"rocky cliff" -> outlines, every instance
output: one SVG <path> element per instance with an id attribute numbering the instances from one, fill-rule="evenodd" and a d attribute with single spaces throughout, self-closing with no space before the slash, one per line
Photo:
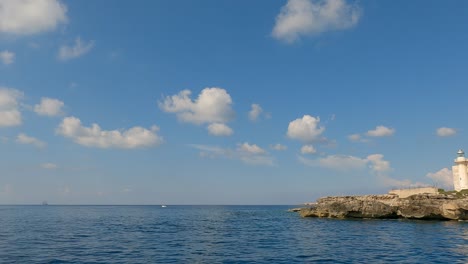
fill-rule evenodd
<path id="1" fill-rule="evenodd" d="M 404 198 L 400 198 L 395 195 L 374 195 L 326 197 L 318 199 L 316 204 L 306 208 L 303 208 L 298 211 L 301 216 L 306 217 L 350 218 L 397 218 L 437 220 L 468 220 L 468 197 L 457 197 L 452 195 L 442 194 L 419 194 Z"/>

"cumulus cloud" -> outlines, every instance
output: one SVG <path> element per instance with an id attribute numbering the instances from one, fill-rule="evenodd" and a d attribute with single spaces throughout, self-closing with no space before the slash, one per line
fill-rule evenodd
<path id="1" fill-rule="evenodd" d="M 436 132 L 437 136 L 442 137 L 447 137 L 456 135 L 457 132 L 456 129 L 452 128 L 445 127 L 441 127 L 436 130 Z"/>
<path id="2" fill-rule="evenodd" d="M 210 124 L 207 128 L 209 132 L 209 134 L 216 136 L 229 136 L 233 134 L 233 130 L 228 126 L 224 124 L 220 123 L 212 123 L 214 124 Z"/>
<path id="3" fill-rule="evenodd" d="M 301 152 L 303 154 L 313 154 L 317 152 L 317 150 L 311 145 L 304 145 L 303 147 L 302 145 Z"/>
<path id="4" fill-rule="evenodd" d="M 453 175 L 451 170 L 447 168 L 445 168 L 433 173 L 429 173 L 425 176 L 431 178 L 436 185 L 443 188 L 448 189 L 452 189 L 454 188 L 453 181 Z"/>
<path id="5" fill-rule="evenodd" d="M 92 49 L 94 45 L 94 41 L 84 42 L 79 37 L 75 39 L 75 42 L 73 46 L 62 45 L 59 50 L 58 54 L 58 58 L 63 61 L 69 60 L 72 59 L 77 58 L 87 53 Z"/>
<path id="6" fill-rule="evenodd" d="M 391 136 L 395 133 L 395 129 L 386 127 L 384 126 L 378 126 L 373 130 L 369 130 L 366 134 L 367 136 L 374 137 L 382 137 Z"/>
<path id="7" fill-rule="evenodd" d="M 59 167 L 56 164 L 52 163 L 44 163 L 40 165 L 42 167 L 40 168 L 51 170 L 56 169 Z"/>
<path id="8" fill-rule="evenodd" d="M 274 150 L 281 151 L 287 150 L 287 146 L 277 143 L 278 144 L 271 145 L 270 148 Z"/>
<path id="9" fill-rule="evenodd" d="M 44 97 L 41 100 L 40 104 L 36 104 L 34 107 L 34 110 L 37 114 L 45 116 L 57 116 L 63 114 L 62 109 L 64 105 L 62 101 L 55 99 Z"/>
<path id="10" fill-rule="evenodd" d="M 146 129 L 138 126 L 130 128 L 131 129 L 121 131 L 117 130 L 102 130 L 98 124 L 92 124 L 91 127 L 86 127 L 82 125 L 80 119 L 73 117 L 66 117 L 58 127 L 57 126 L 56 132 L 65 137 L 72 139 L 75 143 L 89 147 L 106 148 L 116 148 L 129 149 L 149 147 L 159 145 L 163 141 L 161 136 L 157 135 L 158 127 L 154 126 L 150 129 Z"/>
<path id="11" fill-rule="evenodd" d="M 165 97 L 163 101 L 158 102 L 159 107 L 164 111 L 170 113 L 175 113 L 180 121 L 198 125 L 209 124 L 207 128 L 210 134 L 217 136 L 225 136 L 230 135 L 234 132 L 225 124 L 234 118 L 234 112 L 232 108 L 232 99 L 225 89 L 214 87 L 203 89 L 195 100 L 191 100 L 191 91 L 187 90 L 184 90 L 175 95 Z"/>
<path id="12" fill-rule="evenodd" d="M 367 131 L 366 133 L 360 134 L 352 134 L 348 136 L 348 139 L 353 142 L 369 142 L 371 141 L 370 137 L 386 137 L 391 136 L 395 133 L 395 129 L 386 127 L 384 126 L 377 126 L 375 129 Z"/>
<path id="13" fill-rule="evenodd" d="M 163 111 L 176 114 L 180 121 L 196 124 L 215 123 L 225 123 L 231 120 L 234 116 L 234 112 L 232 109 L 232 101 L 231 97 L 227 92 L 227 91 L 221 88 L 213 87 L 215 88 L 206 88 L 201 91 L 196 100 L 190 99 L 191 91 L 188 90 L 184 90 L 177 94 L 172 96 L 168 96 L 161 102 L 159 102 L 159 106 Z"/>
<path id="14" fill-rule="evenodd" d="M 301 120 L 300 118 L 290 122 L 288 128 L 287 132 L 287 136 L 292 139 L 296 139 L 306 143 L 311 142 L 319 140 L 319 136 L 324 132 L 325 128 L 319 125 L 320 119 L 319 117 L 315 117 L 308 115 L 304 115 Z"/>
<path id="15" fill-rule="evenodd" d="M 259 117 L 262 114 L 263 110 L 259 104 L 252 104 L 251 106 L 251 110 L 249 111 L 248 116 L 251 121 L 256 121 Z"/>
<path id="16" fill-rule="evenodd" d="M 8 88 L 0 87 L 0 127 L 4 127 L 15 126 L 22 124 L 22 119 L 21 114 L 19 110 L 19 100 L 23 97 L 23 93 L 17 90 Z"/>
<path id="17" fill-rule="evenodd" d="M 4 65 L 8 65 L 13 63 L 15 58 L 15 53 L 11 52 L 7 50 L 5 50 L 0 52 L 0 60 Z"/>
<path id="18" fill-rule="evenodd" d="M 267 165 L 271 166 L 275 164 L 272 157 L 262 148 L 255 144 L 249 144 L 248 142 L 244 142 L 244 143 L 238 145 L 238 147 L 237 152 L 240 159 L 245 163 L 255 165 Z"/>
<path id="19" fill-rule="evenodd" d="M 266 151 L 255 144 L 250 144 L 247 142 L 244 143 L 239 145 L 238 150 L 246 153 L 253 154 L 262 154 L 266 153 Z"/>
<path id="20" fill-rule="evenodd" d="M 367 156 L 367 159 L 366 159 L 370 164 L 370 169 L 375 172 L 378 173 L 383 173 L 387 172 L 391 169 L 390 167 L 390 163 L 382 158 L 384 158 L 385 157 L 381 154 L 374 154 Z"/>
<path id="21" fill-rule="evenodd" d="M 17 143 L 24 144 L 28 144 L 36 146 L 34 147 L 42 148 L 46 146 L 47 144 L 44 142 L 36 138 L 25 135 L 27 134 L 21 133 L 17 135 L 16 141 Z"/>
<path id="22" fill-rule="evenodd" d="M 288 43 L 292 43 L 298 40 L 301 36 L 314 35 L 329 31 L 342 30 L 350 28 L 357 24 L 361 15 L 361 9 L 355 4 L 349 4 L 344 0 L 288 0 L 285 6 L 283 6 L 279 14 L 276 18 L 276 22 L 272 32 L 272 36 Z"/>
<path id="23" fill-rule="evenodd" d="M 247 164 L 254 165 L 263 165 L 272 166 L 274 165 L 274 161 L 273 157 L 268 154 L 264 149 L 255 144 L 250 144 L 247 142 L 238 145 L 237 149 L 223 148 L 215 146 L 201 145 L 188 145 L 191 147 L 200 150 L 200 157 L 217 158 L 221 158 L 236 159 L 241 161 Z"/>
<path id="24" fill-rule="evenodd" d="M 66 6 L 58 0 L 0 0 L 0 33 L 4 33 L 22 35 L 38 33 L 55 29 L 59 24 L 68 22 L 66 14 L 67 10 Z"/>

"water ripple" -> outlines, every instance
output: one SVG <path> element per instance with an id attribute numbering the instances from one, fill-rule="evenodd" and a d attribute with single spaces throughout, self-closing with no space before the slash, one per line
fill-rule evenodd
<path id="1" fill-rule="evenodd" d="M 292 213 L 284 212 L 289 207 L 281 206 L 170 206 L 166 208 L 150 206 L 0 206 L 0 263 L 227 263 L 433 263 L 466 263 L 468 259 L 468 222 L 446 222 L 391 220 L 353 220 L 303 219 Z"/>

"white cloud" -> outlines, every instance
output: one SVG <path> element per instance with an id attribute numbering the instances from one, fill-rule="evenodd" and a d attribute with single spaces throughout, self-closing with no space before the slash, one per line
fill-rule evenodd
<path id="1" fill-rule="evenodd" d="M 312 142 L 318 140 L 320 135 L 324 132 L 325 128 L 319 125 L 320 119 L 319 117 L 315 117 L 308 115 L 304 115 L 302 119 L 297 119 L 290 122 L 288 127 L 287 136 L 292 139 L 296 139 L 305 142 Z"/>
<path id="2" fill-rule="evenodd" d="M 36 138 L 25 135 L 27 134 L 21 133 L 17 135 L 16 142 L 20 143 L 21 144 L 28 144 L 33 145 L 39 148 L 42 148 L 46 146 L 47 144 L 44 142 Z"/>
<path id="3" fill-rule="evenodd" d="M 163 111 L 176 114 L 179 120 L 186 122 L 201 125 L 199 124 L 212 123 L 225 123 L 231 120 L 234 116 L 234 112 L 232 109 L 232 99 L 225 89 L 213 87 L 215 88 L 206 88 L 201 91 L 196 100 L 193 101 L 190 97 L 191 91 L 185 89 L 176 95 L 166 97 L 163 102 L 158 102 L 159 106 Z"/>
<path id="4" fill-rule="evenodd" d="M 80 119 L 73 117 L 66 117 L 56 130 L 58 134 L 68 138 L 71 138 L 75 143 L 89 147 L 106 148 L 119 148 L 128 149 L 148 147 L 159 145 L 163 141 L 161 137 L 157 135 L 158 127 L 154 125 L 151 129 L 147 129 L 140 127 L 133 127 L 127 130 L 120 131 L 118 130 L 102 130 L 98 124 L 94 124 L 90 127 L 82 126 Z"/>
<path id="5" fill-rule="evenodd" d="M 0 127 L 5 127 L 21 125 L 22 121 L 21 114 L 19 110 L 19 99 L 23 98 L 23 93 L 17 90 L 8 88 L 0 87 Z"/>
<path id="6" fill-rule="evenodd" d="M 247 142 L 244 143 L 239 145 L 238 150 L 246 153 L 253 154 L 265 154 L 266 152 L 266 151 L 255 144 L 250 144 Z"/>
<path id="7" fill-rule="evenodd" d="M 303 154 L 313 154 L 317 152 L 315 148 L 311 145 L 304 145 L 303 147 L 302 145 L 301 152 Z"/>
<path id="8" fill-rule="evenodd" d="M 55 99 L 44 97 L 41 100 L 40 104 L 36 104 L 34 107 L 34 110 L 37 114 L 45 116 L 57 116 L 63 114 L 62 109 L 64 105 L 62 101 Z"/>
<path id="9" fill-rule="evenodd" d="M 387 172 L 391 170 L 390 163 L 382 158 L 384 158 L 385 157 L 381 154 L 373 154 L 368 156 L 367 155 L 367 160 L 370 164 L 370 166 L 371 170 L 377 173 L 383 173 Z"/>
<path id="10" fill-rule="evenodd" d="M 445 127 L 441 127 L 436 130 L 437 137 L 438 136 L 443 137 L 447 137 L 456 135 L 457 132 L 456 129 L 452 128 Z"/>
<path id="11" fill-rule="evenodd" d="M 258 146 L 254 144 L 250 144 L 246 142 L 238 145 L 237 149 L 223 148 L 215 146 L 199 145 L 188 145 L 201 151 L 200 154 L 201 157 L 216 158 L 221 158 L 236 159 L 241 161 L 247 164 L 254 165 L 261 165 L 274 166 L 274 160 L 265 150 Z"/>
<path id="12" fill-rule="evenodd" d="M 7 50 L 5 50 L 0 52 L 0 60 L 4 65 L 8 65 L 13 63 L 15 59 L 15 53 L 11 52 Z"/>
<path id="13" fill-rule="evenodd" d="M 391 136 L 395 133 L 395 129 L 386 127 L 384 126 L 378 126 L 373 130 L 369 130 L 366 134 L 367 136 L 374 137 L 380 137 Z"/>
<path id="14" fill-rule="evenodd" d="M 380 179 L 383 184 L 384 185 L 393 188 L 409 188 L 420 187 L 424 187 L 428 186 L 427 184 L 418 182 L 414 182 L 408 179 L 401 180 L 393 178 L 386 176 L 382 177 Z"/>
<path id="15" fill-rule="evenodd" d="M 277 143 L 278 144 L 272 145 L 269 147 L 274 150 L 281 151 L 287 150 L 287 146 Z"/>
<path id="16" fill-rule="evenodd" d="M 84 42 L 82 42 L 81 38 L 77 37 L 75 41 L 74 46 L 72 46 L 62 45 L 59 50 L 58 54 L 58 58 L 63 61 L 73 59 L 81 56 L 87 53 L 92 49 L 94 45 L 94 41 Z"/>
<path id="17" fill-rule="evenodd" d="M 276 18 L 276 22 L 272 32 L 272 36 L 280 40 L 290 43 L 297 41 L 301 36 L 312 35 L 317 35 L 324 32 L 351 28 L 357 24 L 361 15 L 361 9 L 355 4 L 347 4 L 345 0 L 288 0 L 285 6 L 283 6 L 280 13 Z"/>
<path id="18" fill-rule="evenodd" d="M 216 136 L 229 136 L 233 134 L 233 130 L 228 126 L 224 124 L 220 123 L 212 123 L 214 124 L 210 124 L 207 128 L 209 132 L 209 134 Z"/>
<path id="19" fill-rule="evenodd" d="M 237 152 L 237 154 L 241 161 L 248 164 L 255 165 L 268 165 L 270 166 L 274 165 L 273 158 L 262 148 L 255 144 L 249 144 L 248 142 L 244 142 L 244 143 L 238 145 Z"/>
<path id="20" fill-rule="evenodd" d="M 368 131 L 364 134 L 352 134 L 348 136 L 348 140 L 355 142 L 368 142 L 372 141 L 368 138 L 371 137 L 384 137 L 391 136 L 395 133 L 395 129 L 386 127 L 384 126 L 377 126 L 374 130 L 370 130 Z"/>
<path id="21" fill-rule="evenodd" d="M 299 155 L 299 161 L 305 165 L 318 167 L 322 167 L 335 170 L 342 171 L 361 169 L 365 168 L 368 162 L 367 160 L 358 157 L 346 155 L 331 155 L 317 159 L 308 159 Z"/>
<path id="22" fill-rule="evenodd" d="M 453 176 L 452 171 L 447 168 L 445 168 L 433 173 L 428 173 L 426 176 L 432 179 L 437 186 L 450 190 L 454 188 L 453 181 Z"/>
<path id="23" fill-rule="evenodd" d="M 376 176 L 380 183 L 387 187 L 407 188 L 410 187 L 427 186 L 427 184 L 417 182 L 415 183 L 407 179 L 401 180 L 390 177 L 389 174 L 392 170 L 389 161 L 385 160 L 383 154 L 373 154 L 363 158 L 347 155 L 331 155 L 316 159 L 309 159 L 302 156 L 298 156 L 299 161 L 305 165 L 309 166 L 326 168 L 338 171 L 347 172 L 351 170 L 366 170 Z"/>
<path id="24" fill-rule="evenodd" d="M 42 167 L 40 168 L 51 170 L 56 169 L 59 167 L 56 164 L 52 163 L 44 163 L 40 165 Z"/>
<path id="25" fill-rule="evenodd" d="M 66 14 L 67 10 L 66 6 L 58 0 L 0 0 L 0 33 L 16 34 L 21 35 L 32 34 L 46 31 L 53 30 L 61 23 L 67 23 L 67 18 Z"/>
<path id="26" fill-rule="evenodd" d="M 299 161 L 306 165 L 311 166 L 317 166 L 340 171 L 357 170 L 361 170 L 366 168 L 370 168 L 370 171 L 380 175 L 387 172 L 391 170 L 389 162 L 383 159 L 384 156 L 381 154 L 374 154 L 368 156 L 364 158 L 348 155 L 331 155 L 324 157 L 316 159 L 309 159 L 299 156 Z"/>
<path id="27" fill-rule="evenodd" d="M 263 110 L 259 104 L 252 104 L 251 106 L 251 110 L 249 111 L 248 116 L 251 121 L 256 121 L 259 117 L 261 113 L 262 115 Z"/>
<path id="28" fill-rule="evenodd" d="M 191 91 L 187 90 L 184 90 L 175 95 L 165 97 L 163 101 L 158 102 L 159 107 L 164 111 L 170 113 L 175 113 L 180 121 L 186 122 L 198 125 L 209 124 L 207 127 L 209 134 L 217 136 L 228 136 L 233 134 L 233 130 L 225 124 L 231 120 L 234 116 L 234 112 L 232 108 L 232 100 L 227 91 L 221 88 L 214 87 L 203 89 L 195 100 L 190 99 Z"/>

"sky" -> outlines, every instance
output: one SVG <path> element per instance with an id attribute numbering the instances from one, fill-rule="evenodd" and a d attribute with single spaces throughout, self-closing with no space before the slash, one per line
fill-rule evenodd
<path id="1" fill-rule="evenodd" d="M 386 193 L 389 189 L 428 186 L 452 189 L 451 168 L 458 149 L 468 148 L 466 94 L 468 79 L 468 1 L 264 0 L 260 1 L 232 0 L 113 1 L 17 0 L 0 0 L 0 204 L 95 204 L 298 204 L 329 195 L 368 194 Z"/>

